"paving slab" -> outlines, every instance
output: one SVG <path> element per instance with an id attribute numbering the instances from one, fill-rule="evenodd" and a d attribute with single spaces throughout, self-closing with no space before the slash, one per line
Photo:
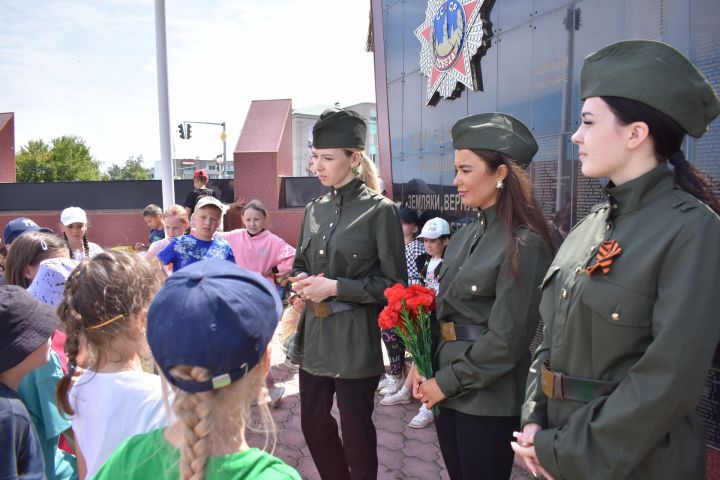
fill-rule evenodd
<path id="1" fill-rule="evenodd" d="M 420 403 L 414 400 L 411 404 L 387 406 L 378 405 L 381 397 L 377 396 L 373 419 L 377 430 L 379 467 L 378 472 L 378 480 L 449 480 L 439 449 L 434 424 L 422 429 L 411 428 L 406 425 L 417 413 Z M 299 471 L 302 477 L 307 480 L 321 480 L 302 435 L 300 421 L 299 387 L 297 370 L 284 364 L 285 358 L 280 344 L 277 340 L 272 343 L 271 371 L 278 385 L 285 387 L 285 396 L 271 412 L 277 432 L 274 454 Z M 248 443 L 259 448 L 263 447 L 265 437 L 259 432 L 248 431 L 247 435 Z M 510 480 L 523 480 L 531 478 L 524 470 L 515 467 Z M 260 416 L 254 410 L 251 419 L 251 425 L 257 425 Z M 333 408 L 332 413 L 339 421 L 337 408 Z"/>

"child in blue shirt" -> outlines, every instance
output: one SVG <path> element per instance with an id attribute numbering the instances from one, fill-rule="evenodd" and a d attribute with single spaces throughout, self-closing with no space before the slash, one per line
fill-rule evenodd
<path id="1" fill-rule="evenodd" d="M 143 211 L 143 218 L 148 227 L 150 228 L 148 244 L 149 245 L 158 240 L 165 238 L 164 224 L 163 219 L 162 210 L 158 205 L 150 204 Z"/>
<path id="2" fill-rule="evenodd" d="M 0 478 L 45 478 L 43 455 L 38 437 L 29 414 L 17 392 L 23 377 L 33 370 L 47 363 L 50 355 L 51 337 L 58 322 L 58 317 L 51 306 L 43 304 L 21 287 L 13 285 L 1 285 L 0 290 Z"/>
<path id="3" fill-rule="evenodd" d="M 174 272 L 186 266 L 201 260 L 211 258 L 219 258 L 228 260 L 234 263 L 235 259 L 230 245 L 226 240 L 219 238 L 212 238 L 222 220 L 223 214 L 223 205 L 219 200 L 211 196 L 200 197 L 197 203 L 193 215 L 195 223 L 195 233 L 174 238 L 156 257 L 165 265 L 172 263 Z"/>

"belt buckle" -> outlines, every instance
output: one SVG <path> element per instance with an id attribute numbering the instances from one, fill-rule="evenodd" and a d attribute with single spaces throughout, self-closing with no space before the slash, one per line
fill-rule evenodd
<path id="1" fill-rule="evenodd" d="M 541 374 L 541 387 L 546 396 L 551 399 L 563 399 L 562 374 L 552 371 L 543 364 Z"/>
<path id="2" fill-rule="evenodd" d="M 442 340 L 447 341 L 456 341 L 457 339 L 456 335 L 454 322 L 440 322 L 440 331 Z"/>
<path id="3" fill-rule="evenodd" d="M 315 316 L 319 318 L 326 318 L 330 316 L 330 313 L 328 305 L 326 302 L 309 302 Z"/>

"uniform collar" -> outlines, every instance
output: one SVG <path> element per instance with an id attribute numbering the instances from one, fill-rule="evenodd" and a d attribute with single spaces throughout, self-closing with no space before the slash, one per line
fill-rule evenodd
<path id="1" fill-rule="evenodd" d="M 497 217 L 497 213 L 496 204 L 490 207 L 485 209 L 477 209 L 477 221 L 480 227 L 483 232 L 493 223 L 494 223 Z"/>
<path id="2" fill-rule="evenodd" d="M 674 188 L 674 179 L 665 162 L 661 162 L 658 166 L 639 177 L 625 183 L 619 186 L 615 186 L 611 181 L 604 190 L 608 197 L 614 215 L 631 212 L 650 202 L 656 198 L 661 194 Z"/>
<path id="3" fill-rule="evenodd" d="M 341 187 L 337 188 L 331 187 L 330 194 L 331 198 L 334 200 L 336 204 L 341 205 L 344 199 L 346 199 L 357 196 L 357 193 L 365 186 L 364 182 L 357 177 L 355 177 L 349 182 Z"/>

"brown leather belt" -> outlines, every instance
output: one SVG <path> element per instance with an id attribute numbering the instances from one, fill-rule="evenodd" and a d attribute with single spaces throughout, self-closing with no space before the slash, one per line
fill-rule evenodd
<path id="1" fill-rule="evenodd" d="M 546 360 L 542 366 L 541 375 L 541 387 L 543 392 L 548 398 L 556 400 L 570 400 L 587 403 L 598 397 L 610 394 L 620 382 L 588 379 L 565 375 L 559 372 L 555 372 L 548 368 Z"/>
<path id="2" fill-rule="evenodd" d="M 321 318 L 325 318 L 344 311 L 348 311 L 357 308 L 358 305 L 349 303 L 333 301 L 331 302 L 313 302 L 306 299 L 306 306 L 312 310 L 315 317 Z"/>
<path id="3" fill-rule="evenodd" d="M 487 331 L 486 327 L 478 325 L 466 325 L 456 324 L 453 322 L 446 322 L 440 321 L 440 335 L 443 341 L 447 342 L 461 340 L 470 341 L 474 341 Z"/>

